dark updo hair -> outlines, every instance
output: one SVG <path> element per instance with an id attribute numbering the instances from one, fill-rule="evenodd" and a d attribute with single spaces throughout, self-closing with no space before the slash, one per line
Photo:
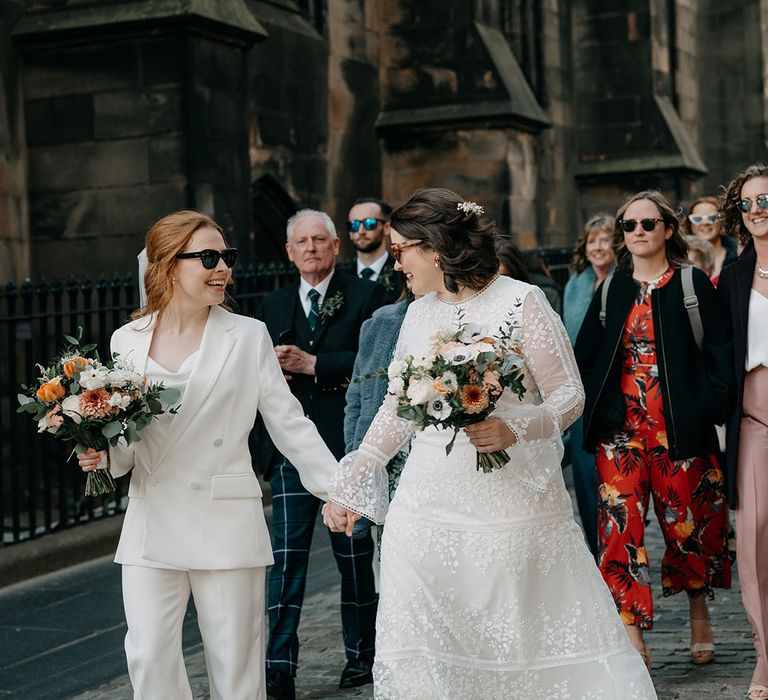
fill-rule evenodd
<path id="1" fill-rule="evenodd" d="M 723 216 L 723 229 L 725 234 L 737 237 L 743 245 L 747 245 L 752 239 L 752 235 L 744 224 L 742 214 L 737 205 L 741 197 L 741 190 L 745 183 L 752 179 L 760 177 L 768 178 L 768 165 L 762 164 L 753 164 L 740 173 L 725 187 L 720 199 Z"/>
<path id="2" fill-rule="evenodd" d="M 437 253 L 446 289 L 456 294 L 461 286 L 481 290 L 497 273 L 499 261 L 496 251 L 497 234 L 494 223 L 475 213 L 462 211 L 457 206 L 466 201 L 454 192 L 443 188 L 424 188 L 414 192 L 406 202 L 396 207 L 390 218 L 391 227 L 406 239 L 422 241 Z"/>
<path id="3" fill-rule="evenodd" d="M 512 242 L 511 238 L 502 238 L 498 241 L 496 251 L 501 265 L 502 263 L 508 272 L 506 274 L 512 278 L 526 283 L 530 283 L 530 279 L 523 255 L 517 246 Z"/>
<path id="4" fill-rule="evenodd" d="M 624 214 L 632 203 L 642 200 L 647 200 L 653 203 L 659 212 L 665 228 L 672 227 L 672 236 L 665 241 L 665 249 L 666 257 L 670 267 L 677 269 L 689 265 L 688 256 L 689 247 L 681 231 L 679 215 L 659 190 L 645 190 L 637 193 L 629 197 L 618 210 L 615 219 L 613 244 L 618 269 L 633 271 L 633 263 L 632 256 L 626 245 L 625 236 L 621 224 Z"/>

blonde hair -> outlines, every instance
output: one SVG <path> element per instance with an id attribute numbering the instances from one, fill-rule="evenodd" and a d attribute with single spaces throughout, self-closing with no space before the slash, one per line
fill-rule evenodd
<path id="1" fill-rule="evenodd" d="M 578 274 L 584 271 L 589 263 L 586 254 L 586 246 L 590 235 L 594 232 L 605 232 L 612 235 L 614 228 L 614 217 L 607 213 L 601 212 L 591 217 L 584 226 L 582 233 L 577 242 L 570 264 L 571 269 Z"/>
<path id="2" fill-rule="evenodd" d="M 203 213 L 191 210 L 182 210 L 168 215 L 155 222 L 149 230 L 146 237 L 146 251 L 148 263 L 144 276 L 144 285 L 147 297 L 146 304 L 130 316 L 134 319 L 156 313 L 161 314 L 168 305 L 173 295 L 173 269 L 176 263 L 176 255 L 183 251 L 194 233 L 201 228 L 209 227 L 219 232 L 226 245 L 226 238 L 222 229 L 212 218 Z"/>

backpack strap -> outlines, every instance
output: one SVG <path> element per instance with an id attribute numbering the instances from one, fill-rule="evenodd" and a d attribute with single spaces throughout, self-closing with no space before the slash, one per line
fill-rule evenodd
<path id="1" fill-rule="evenodd" d="M 693 266 L 686 266 L 681 269 L 681 278 L 683 293 L 683 302 L 689 317 L 690 326 L 698 349 L 702 352 L 704 334 L 698 301 L 693 282 Z"/>
<path id="2" fill-rule="evenodd" d="M 599 319 L 604 329 L 606 325 L 606 313 L 608 293 L 610 284 L 614 273 L 612 271 L 606 278 L 603 284 L 601 294 L 601 309 L 599 313 Z"/>

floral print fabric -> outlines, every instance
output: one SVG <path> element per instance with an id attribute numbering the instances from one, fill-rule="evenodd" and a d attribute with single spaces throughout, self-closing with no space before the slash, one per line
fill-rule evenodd
<path id="1" fill-rule="evenodd" d="M 699 592 L 712 596 L 712 588 L 730 588 L 730 563 L 727 552 L 728 523 L 723 474 L 716 457 L 711 455 L 693 459 L 674 461 L 669 458 L 665 419 L 656 356 L 651 301 L 651 289 L 665 285 L 674 273 L 671 269 L 655 283 L 641 286 L 635 304 L 629 314 L 622 339 L 622 390 L 626 404 L 625 429 L 599 445 L 596 459 L 599 486 L 598 509 L 599 566 L 624 623 L 651 630 L 653 623 L 653 605 L 650 586 L 649 564 L 644 541 L 644 530 L 650 496 L 666 543 L 661 570 L 664 596 L 682 591 Z"/>

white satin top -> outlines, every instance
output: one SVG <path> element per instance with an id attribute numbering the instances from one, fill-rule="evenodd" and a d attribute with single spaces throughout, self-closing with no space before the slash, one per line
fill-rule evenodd
<path id="1" fill-rule="evenodd" d="M 747 348 L 745 368 L 747 372 L 761 365 L 768 367 L 768 331 L 768 299 L 752 288 L 749 303 Z"/>

